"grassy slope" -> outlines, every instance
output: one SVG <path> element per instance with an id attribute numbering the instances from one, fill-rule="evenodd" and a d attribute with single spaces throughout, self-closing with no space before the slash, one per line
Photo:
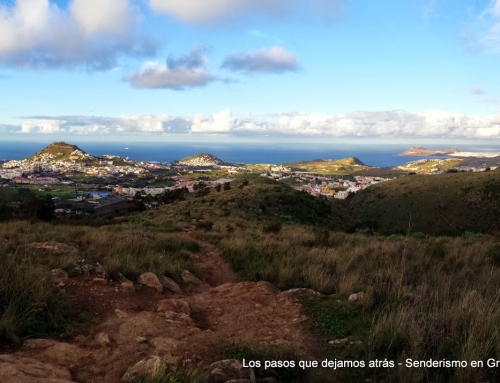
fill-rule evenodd
<path id="1" fill-rule="evenodd" d="M 169 213 L 176 221 L 179 216 L 185 216 L 189 211 L 189 218 L 209 218 L 216 223 L 230 223 L 237 220 L 262 224 L 273 222 L 280 222 L 286 224 L 306 224 L 326 226 L 332 229 L 341 230 L 349 226 L 351 222 L 343 201 L 319 199 L 304 192 L 299 192 L 284 184 L 269 179 L 254 175 L 243 175 L 231 184 L 231 189 L 218 192 L 212 188 L 209 194 L 203 197 L 181 202 L 168 208 Z M 243 182 L 249 182 L 245 186 Z"/>
<path id="2" fill-rule="evenodd" d="M 412 232 L 422 232 L 432 234 L 454 234 L 467 231 L 482 232 L 493 232 L 500 229 L 500 170 L 478 173 L 457 173 L 428 176 L 422 175 L 407 176 L 388 182 L 379 184 L 366 189 L 356 194 L 351 201 L 352 209 L 367 226 L 378 228 L 381 233 L 405 233 L 410 223 Z"/>
<path id="3" fill-rule="evenodd" d="M 45 154 L 51 154 L 55 156 L 54 160 L 68 160 L 72 152 L 76 150 L 81 150 L 75 145 L 68 144 L 63 142 L 54 142 L 38 152 L 33 155 L 29 157 L 31 159 L 40 155 Z M 84 153 L 86 152 L 81 151 Z"/>
<path id="4" fill-rule="evenodd" d="M 101 227 L 78 226 L 61 224 L 57 225 L 39 222 L 29 224 L 23 221 L 0 223 L 0 267 L 3 271 L 0 275 L 0 348 L 6 344 L 16 343 L 21 336 L 45 336 L 54 332 L 67 330 L 79 314 L 72 309 L 66 297 L 49 282 L 48 271 L 54 268 L 62 268 L 74 274 L 73 262 L 79 259 L 101 263 L 110 276 L 116 276 L 120 272 L 133 281 L 143 272 L 149 271 L 180 281 L 181 272 L 186 269 L 195 272 L 188 252 L 198 250 L 197 243 L 175 234 L 165 234 L 173 228 L 160 223 L 154 228 L 146 229 L 142 218 L 132 216 L 129 223 L 121 224 L 112 224 Z M 25 246 L 31 243 L 53 241 L 69 245 L 69 250 L 56 256 Z M 39 306 L 41 310 L 33 310 Z"/>
<path id="5" fill-rule="evenodd" d="M 298 169 L 315 173 L 330 174 L 347 173 L 351 173 L 369 169 L 370 167 L 364 164 L 358 159 L 354 157 L 350 157 L 342 159 L 329 161 L 330 160 L 322 160 L 306 161 L 286 163 L 282 164 L 293 169 Z"/>
<path id="6" fill-rule="evenodd" d="M 187 251 L 196 251 L 196 245 L 177 235 L 166 232 L 194 225 L 194 236 L 216 243 L 226 259 L 244 280 L 268 280 L 281 288 L 308 287 L 333 296 L 307 302 L 305 306 L 313 329 L 319 333 L 325 348 L 323 358 L 354 360 L 388 359 L 403 363 L 406 358 L 417 360 L 473 360 L 500 359 L 500 306 L 497 292 L 500 287 L 500 249 L 496 237 L 469 235 L 460 238 L 390 238 L 329 232 L 313 224 L 321 222 L 325 201 L 302 195 L 284 185 L 262 178 L 249 177 L 247 186 L 242 178 L 232 184 L 230 190 L 212 191 L 207 195 L 120 218 L 119 222 L 101 227 L 54 225 L 39 223 L 14 222 L 0 225 L 0 267 L 7 271 L 0 280 L 1 340 L 15 339 L 19 335 L 40 334 L 40 324 L 47 323 L 45 318 L 35 317 L 21 323 L 16 319 L 41 302 L 47 302 L 47 309 L 42 314 L 52 318 L 60 310 L 49 285 L 39 286 L 48 269 L 55 267 L 71 268 L 71 262 L 78 257 L 101 262 L 109 272 L 122 272 L 132 280 L 141 271 L 148 270 L 178 278 L 180 270 L 190 267 Z M 314 382 L 359 382 L 368 380 L 395 383 L 499 381 L 498 369 L 423 369 L 399 367 L 393 368 L 329 369 Z M 487 195 L 480 203 L 488 204 L 497 197 L 499 172 L 435 176 L 410 176 L 371 188 L 386 191 L 398 187 L 423 185 L 433 195 L 444 190 L 450 195 L 462 185 L 472 184 L 471 196 Z M 25 248 L 26 243 L 48 241 L 67 242 L 79 251 L 55 257 L 44 257 Z M 364 298 L 356 304 L 348 304 L 347 299 L 352 292 L 364 292 Z M 271 222 L 283 223 L 280 230 L 265 232 L 265 227 Z M 327 345 L 326 340 L 349 337 L 349 342 Z M 342 213 L 341 205 L 330 205 L 333 212 Z M 208 220 L 213 221 L 213 228 L 199 224 Z M 457 202 L 449 197 L 448 210 Z M 382 198 L 382 208 L 391 204 Z"/>

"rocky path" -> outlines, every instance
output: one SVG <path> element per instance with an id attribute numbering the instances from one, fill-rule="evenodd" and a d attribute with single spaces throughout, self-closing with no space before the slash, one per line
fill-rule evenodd
<path id="1" fill-rule="evenodd" d="M 130 382 L 139 372 L 153 369 L 161 364 L 173 365 L 188 364 L 204 367 L 217 360 L 216 345 L 224 343 L 243 343 L 249 345 L 272 345 L 292 348 L 305 357 L 315 355 L 314 340 L 305 330 L 303 324 L 306 319 L 296 299 L 304 291 L 298 290 L 283 293 L 267 282 L 237 282 L 236 276 L 224 261 L 214 246 L 200 241 L 200 251 L 192 256 L 199 272 L 199 279 L 188 272 L 183 273 L 184 284 L 179 287 L 172 281 L 164 280 L 161 285 L 156 284 L 136 290 L 130 288 L 130 284 L 113 282 L 102 278 L 70 278 L 65 282 L 64 290 L 80 305 L 97 313 L 103 320 L 90 331 L 69 339 L 34 339 L 26 341 L 22 349 L 14 353 L 0 355 L 0 381 L 12 383 L 30 382 L 41 383 L 66 383 L 70 382 L 99 383 Z"/>

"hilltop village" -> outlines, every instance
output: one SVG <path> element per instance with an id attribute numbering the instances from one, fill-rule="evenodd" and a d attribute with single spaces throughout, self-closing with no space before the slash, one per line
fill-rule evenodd
<path id="1" fill-rule="evenodd" d="M 450 171 L 450 168 L 469 171 L 478 171 L 487 169 L 482 162 L 479 167 L 469 159 L 469 164 L 463 164 L 464 160 L 460 158 L 446 158 L 434 160 L 421 159 L 384 172 L 393 174 L 388 176 L 378 169 L 366 165 L 354 157 L 337 160 L 321 160 L 280 164 L 255 164 L 229 163 L 212 155 L 204 153 L 168 163 L 158 163 L 135 160 L 112 155 L 94 156 L 85 152 L 76 146 L 61 142 L 55 142 L 26 159 L 8 161 L 0 165 L 0 183 L 5 194 L 9 194 L 5 188 L 20 190 L 29 189 L 37 193 L 52 194 L 58 213 L 101 211 L 118 208 L 128 201 L 138 196 L 146 200 L 145 207 L 155 207 L 159 202 L 159 196 L 178 190 L 188 193 L 198 192 L 202 189 L 229 187 L 229 183 L 240 174 L 253 173 L 288 184 L 295 189 L 318 197 L 344 199 L 350 195 L 377 183 L 388 181 L 397 176 L 414 173 L 436 174 Z M 490 165 L 499 158 L 486 159 Z"/>

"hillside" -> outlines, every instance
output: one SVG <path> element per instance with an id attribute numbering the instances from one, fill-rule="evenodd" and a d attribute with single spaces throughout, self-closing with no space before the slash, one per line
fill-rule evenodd
<path id="1" fill-rule="evenodd" d="M 432 382 L 498 382 L 500 377 L 497 369 L 460 369 L 466 376 L 449 369 L 385 368 L 275 368 L 242 369 L 241 360 L 270 361 L 347 361 L 393 361 L 396 367 L 406 361 L 479 360 L 485 356 L 500 361 L 498 292 L 500 288 L 500 249 L 497 236 L 467 234 L 456 238 L 415 235 L 407 237 L 341 233 L 349 225 L 348 201 L 331 201 L 310 196 L 268 179 L 248 174 L 218 189 L 203 189 L 155 209 L 118 214 L 56 224 L 33 221 L 0 222 L 0 269 L 9 271 L 0 280 L 0 382 L 118 383 L 171 382 L 181 383 L 243 381 L 290 383 L 346 382 L 420 382 L 427 372 Z M 393 219 L 405 213 L 391 210 L 410 185 L 415 195 L 412 202 L 419 205 L 409 225 L 420 216 L 436 212 L 434 200 L 442 193 L 443 219 L 454 220 L 455 207 L 475 202 L 478 216 L 492 224 L 492 217 L 484 212 L 487 206 L 498 215 L 494 202 L 500 195 L 499 171 L 462 173 L 439 176 L 411 176 L 370 187 L 379 196 L 368 205 L 378 205 L 379 212 Z M 425 185 L 426 194 L 418 186 Z"/>
<path id="2" fill-rule="evenodd" d="M 410 227 L 412 232 L 422 232 L 430 234 L 454 234 L 466 232 L 494 232 L 500 229 L 500 170 L 472 173 L 453 173 L 429 176 L 423 175 L 411 175 L 375 185 L 356 194 L 351 201 L 353 211 L 365 225 L 386 234 L 397 233 L 406 233 Z"/>
<path id="3" fill-rule="evenodd" d="M 43 160 L 62 161 L 77 161 L 92 160 L 95 158 L 88 154 L 75 145 L 69 144 L 65 142 L 54 142 L 43 149 L 37 152 L 33 155 L 27 158 L 28 160 L 37 161 Z"/>
<path id="4" fill-rule="evenodd" d="M 192 156 L 188 156 L 176 162 L 181 165 L 194 166 L 207 166 L 222 165 L 227 163 L 225 161 L 217 157 L 207 153 L 203 153 Z"/>
<path id="5" fill-rule="evenodd" d="M 410 172 L 423 173 L 430 173 L 453 168 L 462 165 L 463 159 L 459 158 L 448 158 L 444 159 L 425 159 L 414 161 L 398 166 L 393 169 L 397 170 L 401 170 Z"/>
<path id="6" fill-rule="evenodd" d="M 304 161 L 284 163 L 280 165 L 292 168 L 292 170 L 301 171 L 305 171 L 315 173 L 327 174 L 350 173 L 366 170 L 372 168 L 365 164 L 355 157 L 348 157 L 348 158 L 333 160 L 324 160 L 322 159 L 310 161 Z"/>
<path id="7" fill-rule="evenodd" d="M 298 191 L 285 184 L 255 175 L 241 176 L 231 184 L 230 190 L 222 190 L 211 189 L 207 195 L 180 202 L 165 208 L 176 222 L 181 222 L 189 210 L 189 216 L 185 219 L 189 220 L 193 217 L 208 218 L 215 223 L 224 226 L 228 223 L 241 222 L 250 225 L 264 225 L 277 222 L 285 224 L 309 224 L 337 230 L 346 230 L 351 224 L 350 215 L 344 207 L 344 201 L 320 199 L 303 192 Z"/>
<path id="8" fill-rule="evenodd" d="M 453 153 L 459 152 L 459 150 L 455 148 L 438 149 L 434 150 L 425 149 L 424 147 L 420 146 L 415 146 L 417 147 L 412 147 L 397 155 L 402 156 L 436 156 L 447 155 Z"/>

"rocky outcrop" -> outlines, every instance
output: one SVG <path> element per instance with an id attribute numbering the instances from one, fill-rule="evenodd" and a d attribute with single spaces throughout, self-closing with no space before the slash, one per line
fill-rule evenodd
<path id="1" fill-rule="evenodd" d="M 161 283 L 164 289 L 170 291 L 171 293 L 178 294 L 182 294 L 182 292 L 179 286 L 176 282 L 171 279 L 167 277 L 163 276 L 160 280 Z"/>
<path id="2" fill-rule="evenodd" d="M 363 299 L 364 295 L 364 293 L 362 292 L 357 292 L 359 293 L 354 293 L 349 296 L 348 301 L 348 302 L 353 303 L 357 302 Z"/>
<path id="3" fill-rule="evenodd" d="M 139 377 L 143 375 L 149 376 L 153 376 L 159 372 L 163 365 L 161 359 L 157 356 L 153 355 L 146 358 L 138 362 L 133 366 L 128 369 L 121 379 L 121 382 L 126 383 L 131 383 Z"/>
<path id="4" fill-rule="evenodd" d="M 51 270 L 50 271 L 50 279 L 54 285 L 59 285 L 57 286 L 63 287 L 68 279 L 68 273 L 65 271 L 61 269 L 53 269 Z"/>
<path id="5" fill-rule="evenodd" d="M 159 293 L 163 291 L 163 287 L 158 278 L 155 274 L 150 272 L 147 272 L 140 275 L 137 282 L 140 285 L 142 285 L 156 289 Z"/>
<path id="6" fill-rule="evenodd" d="M 53 364 L 26 357 L 10 354 L 0 355 L 0 382 L 11 383 L 71 383 L 73 382 L 70 371 L 66 368 L 63 368 Z"/>
<path id="7" fill-rule="evenodd" d="M 76 345 L 49 339 L 32 339 L 25 342 L 24 346 L 25 352 L 25 356 L 30 357 L 35 357 L 46 362 L 55 364 L 66 367 L 72 365 L 78 360 L 88 356 L 89 352 Z"/>
<path id="8" fill-rule="evenodd" d="M 243 379 L 243 381 L 249 380 L 253 383 L 256 383 L 256 379 L 253 371 L 251 368 L 243 367 L 240 361 L 233 359 L 229 359 L 216 362 L 210 365 L 209 370 L 208 383 L 225 383 L 229 381 L 239 381 Z"/>
<path id="9" fill-rule="evenodd" d="M 111 345 L 111 341 L 108 334 L 103 332 L 99 332 L 101 333 L 96 334 L 95 338 L 94 338 L 97 343 L 101 346 L 106 347 Z"/>
<path id="10" fill-rule="evenodd" d="M 191 311 L 188 303 L 182 300 L 176 299 L 166 299 L 158 302 L 156 306 L 156 311 L 160 312 L 171 311 L 184 314 L 190 317 Z"/>
<path id="11" fill-rule="evenodd" d="M 202 283 L 203 282 L 199 279 L 193 274 L 187 270 L 184 270 L 182 273 L 182 277 L 183 281 L 187 284 L 196 285 L 201 285 Z"/>

